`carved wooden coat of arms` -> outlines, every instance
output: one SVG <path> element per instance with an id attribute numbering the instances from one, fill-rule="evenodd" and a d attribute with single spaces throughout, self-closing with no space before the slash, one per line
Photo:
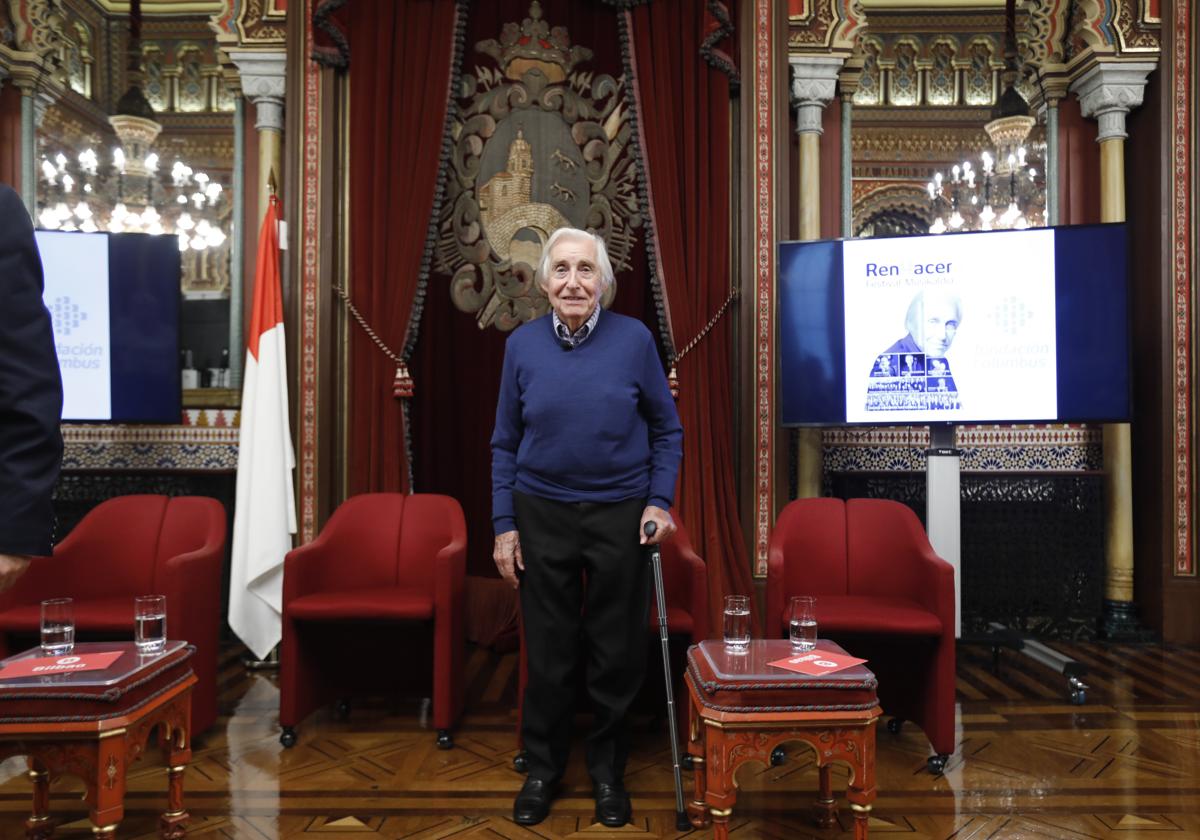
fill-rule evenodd
<path id="1" fill-rule="evenodd" d="M 567 30 L 543 21 L 540 4 L 535 0 L 522 24 L 505 23 L 499 39 L 476 43 L 475 53 L 492 60 L 461 75 L 457 111 L 451 126 L 454 145 L 447 174 L 437 253 L 439 270 L 452 276 L 450 291 L 456 307 L 475 316 L 480 329 L 493 325 L 505 331 L 548 312 L 548 301 L 533 279 L 545 241 L 556 228 L 570 226 L 591 230 L 604 237 L 615 272 L 630 268 L 629 257 L 642 224 L 631 145 L 632 130 L 624 80 L 580 69 L 594 55 L 590 49 L 571 43 Z M 615 291 L 615 282 L 601 302 L 608 306 Z"/>

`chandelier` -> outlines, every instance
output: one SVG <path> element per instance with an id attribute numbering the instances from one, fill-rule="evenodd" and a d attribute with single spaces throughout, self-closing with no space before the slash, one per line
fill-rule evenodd
<path id="1" fill-rule="evenodd" d="M 159 173 L 159 156 L 152 152 L 139 159 L 126 153 L 127 143 L 113 149 L 111 165 L 103 166 L 94 148 L 87 147 L 72 160 L 62 151 L 42 158 L 39 203 L 43 208 L 38 215 L 39 226 L 47 230 L 82 231 L 139 232 L 153 234 L 176 234 L 181 251 L 201 251 L 221 246 L 227 238 L 221 219 L 225 216 L 224 188 L 220 182 L 177 159 L 166 177 Z"/>
<path id="2" fill-rule="evenodd" d="M 952 167 L 948 179 L 940 170 L 926 186 L 935 219 L 929 229 L 934 234 L 966 230 L 1020 229 L 1043 226 L 1045 222 L 1045 176 L 1040 163 L 1043 147 L 1029 142 L 1028 137 L 1034 124 L 1033 117 L 1016 115 L 990 121 L 984 128 L 995 145 L 997 152 L 980 151 L 977 166 L 969 159 Z"/>
<path id="3" fill-rule="evenodd" d="M 1045 146 L 1031 142 L 1031 133 L 1036 123 L 1027 103 L 1015 86 L 1018 69 L 1015 30 L 1015 0 L 1006 0 L 1005 63 L 1005 88 L 997 104 L 993 119 L 984 127 L 995 151 L 985 150 L 979 153 L 977 167 L 968 159 L 952 167 L 948 178 L 938 171 L 926 186 L 934 220 L 929 230 L 934 234 L 965 230 L 1020 229 L 1045 226 L 1045 171 L 1042 162 Z"/>
<path id="4" fill-rule="evenodd" d="M 131 2 L 128 68 L 130 87 L 118 102 L 115 114 L 108 118 L 120 144 L 112 151 L 111 164 L 102 164 L 96 150 L 88 146 L 72 158 L 62 150 L 42 157 L 39 182 L 40 226 L 48 230 L 131 232 L 177 235 L 180 251 L 203 251 L 221 246 L 227 237 L 221 220 L 228 216 L 222 184 L 204 172 L 197 171 L 182 160 L 175 160 L 169 173 L 160 173 L 160 157 L 150 149 L 163 129 L 141 88 L 140 1 Z"/>

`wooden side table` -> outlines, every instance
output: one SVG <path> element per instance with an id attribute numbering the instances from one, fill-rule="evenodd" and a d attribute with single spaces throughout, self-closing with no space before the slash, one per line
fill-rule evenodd
<path id="1" fill-rule="evenodd" d="M 149 735 L 157 728 L 167 766 L 168 786 L 168 810 L 160 819 L 160 837 L 171 840 L 184 837 L 189 816 L 183 806 L 183 774 L 191 758 L 190 737 L 191 691 L 197 680 L 189 663 L 195 648 L 181 641 L 169 641 L 161 654 L 140 655 L 132 642 L 76 644 L 73 655 L 121 650 L 122 654 L 108 669 L 77 673 L 4 679 L 0 669 L 0 760 L 19 754 L 28 757 L 33 788 L 33 810 L 26 823 L 26 840 L 48 840 L 54 832 L 49 815 L 49 785 L 56 777 L 69 774 L 84 780 L 95 837 L 115 839 L 117 826 L 124 815 L 123 803 L 128 766 L 142 755 Z M 4 660 L 2 664 L 43 655 L 36 649 Z"/>
<path id="2" fill-rule="evenodd" d="M 694 768 L 694 797 L 688 808 L 689 819 L 697 829 L 712 824 L 714 840 L 727 840 L 728 824 L 737 796 L 735 772 L 749 760 L 769 764 L 772 752 L 784 742 L 802 740 L 815 750 L 819 772 L 819 795 L 813 814 L 820 827 L 835 825 L 836 805 L 831 786 L 831 765 L 837 761 L 850 767 L 848 798 L 855 816 L 855 840 L 867 840 L 868 820 L 875 797 L 875 721 L 880 715 L 874 675 L 863 665 L 819 677 L 808 677 L 767 663 L 793 655 L 789 640 L 753 640 L 744 653 L 734 653 L 719 641 L 705 640 L 689 649 L 687 676 L 690 716 L 688 749 Z M 817 648 L 845 654 L 837 644 L 822 639 Z"/>

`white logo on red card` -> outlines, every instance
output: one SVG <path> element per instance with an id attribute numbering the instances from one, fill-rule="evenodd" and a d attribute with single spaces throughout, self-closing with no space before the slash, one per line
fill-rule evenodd
<path id="1" fill-rule="evenodd" d="M 820 676 L 849 668 L 866 662 L 867 660 L 823 650 L 814 650 L 807 653 L 776 660 L 768 664 L 810 676 Z"/>
<path id="2" fill-rule="evenodd" d="M 108 669 L 122 654 L 122 650 L 87 654 L 77 656 L 43 657 L 20 660 L 9 664 L 0 671 L 0 679 L 8 679 L 17 677 L 40 676 Z"/>

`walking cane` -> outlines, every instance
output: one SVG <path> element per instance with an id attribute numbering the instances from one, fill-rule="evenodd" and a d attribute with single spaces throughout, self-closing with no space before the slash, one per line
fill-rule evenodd
<path id="1" fill-rule="evenodd" d="M 666 602 L 662 571 L 661 554 L 657 545 L 651 545 L 650 556 L 653 571 L 660 638 L 662 650 L 668 719 L 672 755 L 676 805 L 676 823 L 678 831 L 686 831 L 692 828 L 684 809 L 683 793 L 675 707 L 669 657 L 669 644 Z M 656 522 L 645 522 L 644 531 L 647 537 L 653 537 L 657 530 Z"/>

